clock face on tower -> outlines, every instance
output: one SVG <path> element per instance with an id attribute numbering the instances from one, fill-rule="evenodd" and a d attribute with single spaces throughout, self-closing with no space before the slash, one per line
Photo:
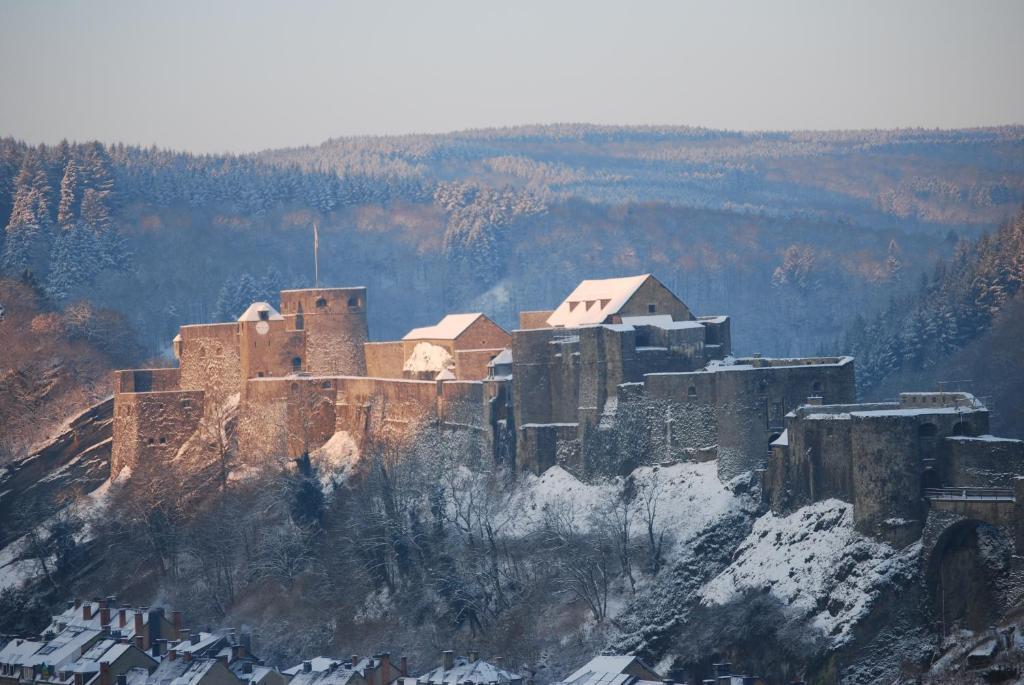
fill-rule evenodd
<path id="1" fill-rule="evenodd" d="M 265 335 L 269 330 L 269 324 L 265 321 L 260 321 L 256 323 L 255 329 L 259 335 Z"/>

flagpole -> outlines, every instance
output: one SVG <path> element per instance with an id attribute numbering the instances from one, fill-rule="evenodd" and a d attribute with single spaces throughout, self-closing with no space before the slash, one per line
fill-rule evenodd
<path id="1" fill-rule="evenodd" d="M 315 287 L 319 288 L 319 275 L 318 252 L 318 246 L 319 242 L 318 237 L 318 228 L 317 223 L 314 222 L 313 231 L 315 274 Z"/>

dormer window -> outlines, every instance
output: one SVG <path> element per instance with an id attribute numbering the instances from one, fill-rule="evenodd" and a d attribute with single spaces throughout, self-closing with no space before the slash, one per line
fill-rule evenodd
<path id="1" fill-rule="evenodd" d="M 608 306 L 609 302 L 610 304 L 610 299 L 603 299 L 601 300 L 600 301 L 600 305 L 602 309 L 603 309 Z"/>
<path id="2" fill-rule="evenodd" d="M 571 312 L 575 310 L 576 308 L 580 303 L 579 301 L 571 301 L 567 304 L 569 304 L 569 311 Z"/>
<path id="3" fill-rule="evenodd" d="M 653 314 L 656 313 L 656 304 L 654 303 L 649 303 L 647 306 L 647 310 L 649 314 Z"/>
<path id="4" fill-rule="evenodd" d="M 269 321 L 269 312 L 266 310 L 261 310 L 258 312 L 259 320 L 262 321 Z"/>

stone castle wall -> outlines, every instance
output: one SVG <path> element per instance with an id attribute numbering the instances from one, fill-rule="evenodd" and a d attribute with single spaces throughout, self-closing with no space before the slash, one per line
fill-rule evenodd
<path id="1" fill-rule="evenodd" d="M 180 388 L 184 390 L 201 390 L 217 398 L 225 399 L 242 390 L 242 375 L 238 333 L 240 325 L 233 323 L 182 326 L 180 330 L 181 343 L 179 359 L 180 377 Z"/>
<path id="2" fill-rule="evenodd" d="M 203 416 L 204 393 L 200 391 L 172 391 L 120 392 L 115 394 L 113 426 L 114 438 L 111 459 L 111 475 L 115 478 L 125 467 L 135 469 L 141 462 L 167 461 L 174 457 L 178 450 L 196 431 Z"/>
<path id="3" fill-rule="evenodd" d="M 402 341 L 389 341 L 387 342 L 369 342 L 364 344 L 364 354 L 366 362 L 367 376 L 375 378 L 402 378 L 405 358 L 404 346 Z"/>
<path id="4" fill-rule="evenodd" d="M 1014 487 L 1017 481 L 1024 476 L 1024 441 L 987 436 L 983 437 L 947 437 L 943 442 L 940 452 L 938 468 L 943 484 L 967 487 L 1002 488 Z"/>

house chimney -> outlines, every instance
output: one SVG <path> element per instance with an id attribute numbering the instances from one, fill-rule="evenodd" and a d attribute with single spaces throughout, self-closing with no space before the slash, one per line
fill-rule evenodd
<path id="1" fill-rule="evenodd" d="M 111 678 L 110 668 L 110 664 L 106 662 L 100 662 L 100 668 L 99 685 L 112 685 Z"/>
<path id="2" fill-rule="evenodd" d="M 84 621 L 90 621 L 93 615 L 92 611 L 92 607 L 91 603 L 87 602 L 82 605 L 82 616 Z"/>
<path id="3" fill-rule="evenodd" d="M 359 656 L 355 654 L 354 653 L 351 657 L 352 668 L 355 669 L 357 666 L 359 662 Z"/>
<path id="4" fill-rule="evenodd" d="M 191 651 L 188 651 L 184 652 L 183 657 L 184 661 L 189 662 L 193 661 L 193 655 Z"/>
<path id="5" fill-rule="evenodd" d="M 144 608 L 136 608 L 134 616 L 134 632 L 135 636 L 143 636 L 144 628 Z"/>
<path id="6" fill-rule="evenodd" d="M 145 651 L 144 637 L 141 635 L 135 635 L 133 639 L 135 647 L 141 651 Z"/>
<path id="7" fill-rule="evenodd" d="M 179 635 L 179 641 L 184 642 L 189 640 L 190 633 L 190 629 L 183 628 L 178 631 Z"/>
<path id="8" fill-rule="evenodd" d="M 125 606 L 121 606 L 118 611 L 118 628 L 124 628 L 127 623 L 127 611 L 129 607 Z"/>
<path id="9" fill-rule="evenodd" d="M 81 598 L 75 598 L 74 601 L 74 608 L 78 608 L 81 606 L 82 602 Z"/>
<path id="10" fill-rule="evenodd" d="M 400 671 L 402 676 L 408 676 L 408 661 L 407 656 L 402 656 L 400 660 Z"/>
<path id="11" fill-rule="evenodd" d="M 161 655 L 160 639 L 152 642 L 150 649 L 150 653 L 153 658 L 158 659 Z"/>
<path id="12" fill-rule="evenodd" d="M 231 646 L 232 655 L 232 659 L 235 660 L 243 659 L 246 655 L 244 645 L 240 644 L 235 644 Z"/>
<path id="13" fill-rule="evenodd" d="M 307 673 L 311 672 L 312 668 L 311 661 L 305 659 L 302 663 L 302 672 Z"/>
<path id="14" fill-rule="evenodd" d="M 84 674 L 76 672 L 74 675 L 74 685 L 84 685 Z"/>
<path id="15" fill-rule="evenodd" d="M 454 666 L 454 652 L 451 650 L 444 650 L 442 654 L 442 666 L 445 671 L 451 670 Z"/>
<path id="16" fill-rule="evenodd" d="M 106 602 L 101 602 L 100 609 L 100 622 L 101 628 L 105 628 L 109 626 L 111 617 L 110 612 L 110 607 L 106 605 Z"/>
<path id="17" fill-rule="evenodd" d="M 174 610 L 172 614 L 173 636 L 175 640 L 181 640 L 180 631 L 183 626 L 183 616 L 181 610 Z"/>
<path id="18" fill-rule="evenodd" d="M 190 643 L 194 645 L 200 643 L 201 634 L 198 630 L 194 633 L 190 634 Z"/>
<path id="19" fill-rule="evenodd" d="M 388 652 L 384 652 L 379 655 L 380 664 L 379 685 L 388 685 L 391 681 L 391 670 L 390 655 Z"/>
<path id="20" fill-rule="evenodd" d="M 176 660 L 177 656 L 177 650 L 175 649 L 170 649 L 167 654 L 168 661 L 172 661 Z"/>

